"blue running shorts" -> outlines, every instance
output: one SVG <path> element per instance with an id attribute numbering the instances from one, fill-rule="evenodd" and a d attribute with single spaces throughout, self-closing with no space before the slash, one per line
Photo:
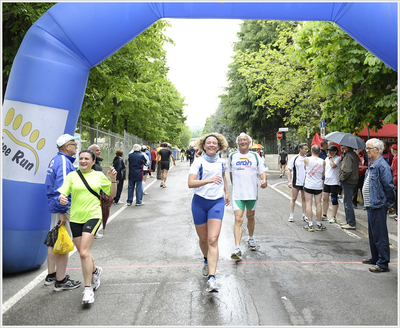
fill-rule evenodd
<path id="1" fill-rule="evenodd" d="M 225 205 L 225 201 L 223 197 L 215 200 L 209 200 L 202 197 L 196 194 L 194 194 L 192 201 L 192 212 L 193 218 L 195 225 L 201 225 L 207 223 L 208 219 L 218 219 L 222 221 L 224 214 Z"/>

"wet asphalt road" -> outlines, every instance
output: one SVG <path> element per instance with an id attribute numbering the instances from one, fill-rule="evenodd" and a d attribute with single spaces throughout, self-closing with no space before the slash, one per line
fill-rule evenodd
<path id="1" fill-rule="evenodd" d="M 242 246 L 245 250 L 243 260 L 237 263 L 229 258 L 234 247 L 233 228 L 233 213 L 230 205 L 226 209 L 219 244 L 220 254 L 217 272 L 217 280 L 220 286 L 219 294 L 205 292 L 206 280 L 201 274 L 202 258 L 190 210 L 192 191 L 187 186 L 189 164 L 177 162 L 177 166 L 169 171 L 166 189 L 160 188 L 158 179 L 147 179 L 147 194 L 144 198 L 145 205 L 141 207 L 120 205 L 112 207 L 110 219 L 103 239 L 95 240 L 92 252 L 97 264 L 103 268 L 100 288 L 95 293 L 95 303 L 89 307 L 81 307 L 82 288 L 63 292 L 53 292 L 51 287 L 44 286 L 43 281 L 46 274 L 46 264 L 35 270 L 11 276 L 3 276 L 2 325 L 22 326 L 124 326 L 128 325 L 147 326 L 282 326 L 301 325 L 326 326 L 379 325 L 398 325 L 397 249 L 391 249 L 391 272 L 378 274 L 370 273 L 367 265 L 361 264 L 360 260 L 369 256 L 368 238 L 357 230 L 350 234 L 346 233 L 336 224 L 327 224 L 327 231 L 310 233 L 302 229 L 301 206 L 296 206 L 294 223 L 288 222 L 289 202 L 289 189 L 285 187 L 277 172 L 269 172 L 268 177 L 269 187 L 260 191 L 256 212 L 255 239 L 260 248 L 255 252 L 246 249 L 247 231 L 245 227 Z M 69 260 L 67 272 L 73 279 L 82 280 L 79 255 L 74 251 Z M 122 200 L 126 201 L 127 190 L 125 185 Z"/>

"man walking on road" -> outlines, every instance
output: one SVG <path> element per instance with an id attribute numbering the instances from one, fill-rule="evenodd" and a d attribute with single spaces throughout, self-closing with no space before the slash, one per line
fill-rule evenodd
<path id="1" fill-rule="evenodd" d="M 370 165 L 367 171 L 363 189 L 363 194 L 364 204 L 367 208 L 368 222 L 368 230 L 371 258 L 362 260 L 363 264 L 373 264 L 374 266 L 370 267 L 368 271 L 377 273 L 389 271 L 390 253 L 388 232 L 387 225 L 387 209 L 394 204 L 396 198 L 391 168 L 381 155 L 384 147 L 381 140 L 373 138 L 367 141 L 366 146 L 367 153 L 370 160 Z"/>
<path id="2" fill-rule="evenodd" d="M 292 158 L 288 166 L 288 185 L 292 190 L 292 196 L 290 202 L 290 213 L 288 221 L 293 223 L 294 219 L 294 213 L 295 203 L 297 199 L 299 191 L 301 191 L 302 204 L 302 208 L 303 212 L 302 219 L 306 222 L 308 222 L 306 211 L 306 205 L 305 194 L 303 189 L 304 185 L 305 174 L 304 163 L 304 159 L 308 151 L 308 147 L 306 143 L 299 143 L 299 154 L 293 157 Z"/>
<path id="3" fill-rule="evenodd" d="M 355 151 L 352 148 L 342 145 L 341 148 L 343 155 L 342 163 L 340 168 L 339 179 L 341 183 L 344 195 L 344 206 L 345 210 L 346 224 L 341 226 L 342 229 L 355 230 L 356 228 L 356 222 L 352 199 L 354 191 L 357 186 L 358 180 L 358 176 L 359 158 Z"/>
<path id="4" fill-rule="evenodd" d="M 135 186 L 136 184 L 136 206 L 144 205 L 144 202 L 142 202 L 143 194 L 142 178 L 143 176 L 143 166 L 149 164 L 145 157 L 141 151 L 141 145 L 137 144 L 133 144 L 133 150 L 129 155 L 128 159 L 129 167 L 128 193 L 127 206 L 131 206 L 133 201 Z"/>
<path id="5" fill-rule="evenodd" d="M 161 182 L 160 187 L 167 188 L 166 184 L 167 176 L 170 165 L 170 158 L 172 158 L 174 165 L 176 165 L 175 160 L 175 159 L 172 152 L 168 147 L 167 143 L 162 143 L 164 144 L 161 144 L 162 149 L 160 149 L 158 153 L 157 164 L 160 163 L 161 175 Z"/>
<path id="6" fill-rule="evenodd" d="M 278 163 L 280 170 L 280 178 L 285 175 L 285 170 L 287 163 L 287 159 L 288 155 L 286 151 L 285 152 L 285 147 L 283 147 L 281 152 L 279 153 L 278 158 Z"/>
<path id="7" fill-rule="evenodd" d="M 267 172 L 268 168 L 265 163 L 263 158 L 259 156 L 256 152 L 249 151 L 252 141 L 251 137 L 244 133 L 241 133 L 236 140 L 238 147 L 238 151 L 231 153 L 228 159 L 228 169 L 233 187 L 232 196 L 232 203 L 235 216 L 234 234 L 235 242 L 235 250 L 230 257 L 239 261 L 242 257 L 242 253 L 240 248 L 240 244 L 242 236 L 242 228 L 244 211 L 247 207 L 246 217 L 247 215 L 247 226 L 249 234 L 248 245 L 251 250 L 255 251 L 257 248 L 254 240 L 255 216 L 255 212 L 258 193 L 257 176 L 260 175 L 261 181 L 261 188 L 265 189 L 267 186 Z"/>
<path id="8" fill-rule="evenodd" d="M 72 234 L 69 222 L 71 199 L 70 194 L 68 197 L 68 206 L 61 206 L 58 200 L 60 193 L 56 190 L 62 186 L 65 178 L 70 172 L 75 170 L 73 163 L 74 163 L 77 146 L 75 139 L 77 138 L 68 134 L 64 134 L 58 138 L 56 142 L 59 152 L 50 162 L 47 171 L 46 182 L 48 206 L 51 213 L 51 223 L 50 230 L 54 227 L 61 221 L 60 226 L 64 224 L 72 240 Z M 53 247 L 48 247 L 48 255 L 47 260 L 48 270 L 48 274 L 45 279 L 45 285 L 48 286 L 54 284 L 54 291 L 60 291 L 74 289 L 80 286 L 81 282 L 70 279 L 66 272 L 69 254 L 53 254 Z"/>

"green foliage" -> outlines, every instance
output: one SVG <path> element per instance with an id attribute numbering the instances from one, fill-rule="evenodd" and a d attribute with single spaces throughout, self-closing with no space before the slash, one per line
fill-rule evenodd
<path id="1" fill-rule="evenodd" d="M 322 104 L 323 111 L 322 116 L 328 119 L 330 131 L 339 130 L 345 132 L 354 132 L 354 127 L 362 128 L 368 124 L 380 128 L 383 123 L 390 122 L 397 123 L 397 72 L 391 69 L 370 53 L 333 23 L 329 22 L 306 22 L 293 37 L 296 45 L 294 56 L 303 64 L 311 67 L 314 75 L 316 91 L 321 93 L 326 99 Z"/>
<path id="2" fill-rule="evenodd" d="M 39 18 L 51 7 L 56 3 L 16 2 L 2 2 L 3 16 L 3 63 L 3 101 L 7 84 L 11 70 L 12 64 L 22 41 L 26 33 L 35 21 Z"/>
<path id="3" fill-rule="evenodd" d="M 160 20 L 154 24 L 118 51 L 91 70 L 81 113 L 82 119 L 89 125 L 98 122 L 102 128 L 108 129 L 114 132 L 123 133 L 124 130 L 153 142 L 167 141 L 173 144 L 180 142 L 181 131 L 184 127 L 185 117 L 183 112 L 184 100 L 171 82 L 166 77 L 168 70 L 165 58 L 166 53 L 163 47 L 164 42 L 173 42 L 162 33 L 169 26 L 167 21 Z"/>

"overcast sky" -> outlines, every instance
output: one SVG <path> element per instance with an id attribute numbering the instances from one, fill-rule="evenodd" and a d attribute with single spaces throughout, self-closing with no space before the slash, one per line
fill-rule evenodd
<path id="1" fill-rule="evenodd" d="M 233 42 L 237 41 L 237 33 L 240 29 L 241 20 L 201 19 L 168 19 L 172 26 L 167 29 L 165 33 L 174 40 L 175 46 L 166 44 L 167 56 L 167 64 L 170 68 L 168 76 L 182 96 L 186 98 L 185 114 L 187 118 L 187 126 L 203 126 L 207 117 L 213 114 L 219 105 L 219 95 L 223 93 L 223 88 L 227 86 L 227 80 L 228 64 L 232 62 L 233 50 Z"/>

